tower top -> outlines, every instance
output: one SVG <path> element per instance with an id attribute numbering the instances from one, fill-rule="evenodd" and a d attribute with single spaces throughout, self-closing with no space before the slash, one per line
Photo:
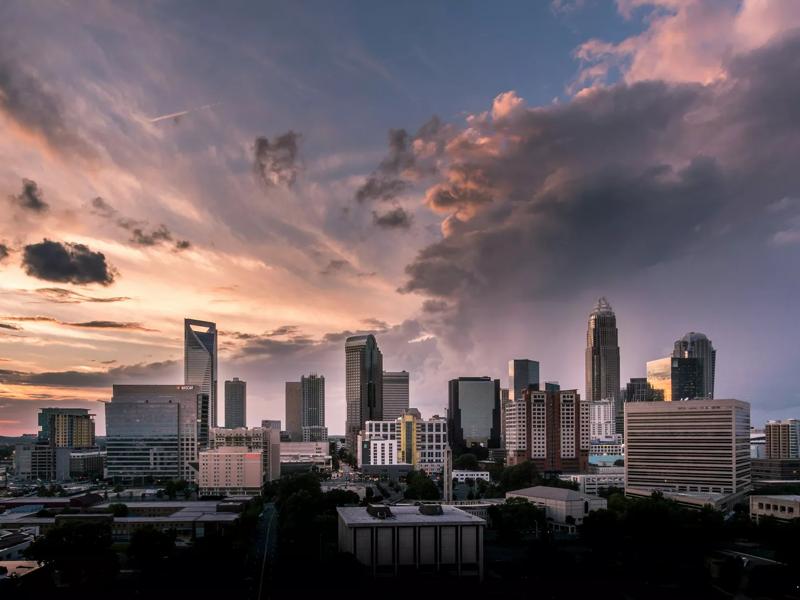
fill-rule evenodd
<path id="1" fill-rule="evenodd" d="M 613 309 L 605 296 L 599 298 L 591 314 L 613 314 Z"/>

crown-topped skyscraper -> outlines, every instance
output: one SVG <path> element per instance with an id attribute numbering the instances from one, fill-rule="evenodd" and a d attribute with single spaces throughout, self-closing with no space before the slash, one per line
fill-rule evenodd
<path id="1" fill-rule="evenodd" d="M 585 373 L 586 377 L 586 398 L 589 402 L 610 399 L 614 400 L 615 409 L 616 433 L 622 434 L 623 420 L 623 409 L 620 393 L 620 357 L 615 313 L 605 297 L 601 297 L 589 315 L 587 333 Z"/>

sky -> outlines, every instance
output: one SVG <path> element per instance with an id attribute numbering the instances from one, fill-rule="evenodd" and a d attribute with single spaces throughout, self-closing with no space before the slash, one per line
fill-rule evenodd
<path id="1" fill-rule="evenodd" d="M 0 436 L 34 432 L 39 406 L 89 407 L 97 414 L 98 433 L 104 433 L 103 404 L 113 383 L 183 383 L 183 318 L 216 321 L 219 335 L 219 382 L 237 376 L 248 381 L 248 425 L 284 417 L 284 382 L 314 372 L 326 376 L 326 420 L 330 433 L 344 433 L 344 338 L 355 333 L 375 333 L 388 370 L 410 371 L 412 404 L 426 415 L 444 414 L 450 377 L 484 375 L 505 379 L 509 358 L 539 359 L 543 378 L 583 391 L 586 317 L 600 295 L 608 297 L 618 317 L 622 381 L 645 375 L 645 362 L 665 355 L 686 331 L 704 331 L 717 349 L 716 396 L 750 401 L 753 422 L 800 416 L 800 395 L 794 375 L 800 360 L 798 307 L 800 247 L 800 4 L 792 0 L 558 0 L 551 2 L 109 2 L 34 2 L 11 0 L 0 5 Z"/>

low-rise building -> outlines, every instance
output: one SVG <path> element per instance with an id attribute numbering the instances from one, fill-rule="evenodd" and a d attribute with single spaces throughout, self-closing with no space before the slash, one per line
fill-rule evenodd
<path id="1" fill-rule="evenodd" d="M 578 484 L 578 491 L 584 494 L 597 495 L 602 489 L 606 489 L 611 487 L 620 488 L 624 488 L 625 484 L 624 468 L 618 467 L 623 473 L 611 473 L 593 474 L 595 473 L 561 475 L 560 479 Z"/>
<path id="2" fill-rule="evenodd" d="M 779 520 L 786 521 L 796 519 L 800 517 L 800 495 L 754 495 L 750 497 L 750 514 L 751 518 L 757 521 L 764 517 L 771 517 Z"/>
<path id="3" fill-rule="evenodd" d="M 573 490 L 543 486 L 535 486 L 533 487 L 507 492 L 505 496 L 507 500 L 511 498 L 521 498 L 545 510 L 547 518 L 555 528 L 570 533 L 576 533 L 576 527 L 582 523 L 585 516 L 593 511 L 607 508 L 607 503 L 605 499 L 577 492 Z"/>
<path id="4" fill-rule="evenodd" d="M 24 558 L 24 551 L 33 541 L 38 533 L 38 528 L 23 528 L 14 530 L 4 530 L 0 529 L 0 561 L 21 560 Z"/>
<path id="5" fill-rule="evenodd" d="M 280 422 L 264 420 L 261 427 L 211 428 L 209 436 L 209 449 L 228 447 L 244 448 L 250 451 L 258 451 L 262 453 L 263 471 L 264 482 L 272 481 L 280 478 L 281 473 L 280 466 Z"/>
<path id="6" fill-rule="evenodd" d="M 800 480 L 800 459 L 776 459 L 762 458 L 762 459 L 751 459 L 751 470 L 752 480 L 754 484 L 760 484 L 766 481 L 774 481 L 778 480 L 789 481 L 793 481 Z"/>
<path id="7" fill-rule="evenodd" d="M 473 575 L 483 579 L 483 537 L 486 524 L 485 520 L 450 505 L 394 506 L 373 505 L 366 507 L 338 507 L 338 542 L 340 551 L 353 554 L 359 563 L 371 567 L 373 574 L 398 574 L 405 570 L 423 570 L 446 571 L 461 575 Z"/>
<path id="8" fill-rule="evenodd" d="M 282 472 L 292 472 L 312 470 L 321 471 L 331 471 L 332 467 L 332 459 L 327 442 L 282 442 L 280 445 L 280 459 Z"/>
<path id="9" fill-rule="evenodd" d="M 250 450 L 242 447 L 222 447 L 200 452 L 198 484 L 200 496 L 215 495 L 260 495 L 264 479 L 263 452 Z"/>
<path id="10" fill-rule="evenodd" d="M 452 478 L 456 480 L 460 483 L 464 483 L 467 479 L 471 479 L 475 481 L 479 480 L 490 481 L 490 473 L 487 471 L 461 470 L 452 470 Z"/>

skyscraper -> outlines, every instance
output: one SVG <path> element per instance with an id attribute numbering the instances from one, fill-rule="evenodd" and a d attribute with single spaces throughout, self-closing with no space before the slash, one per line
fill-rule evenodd
<path id="1" fill-rule="evenodd" d="M 781 421 L 773 420 L 766 423 L 765 428 L 766 459 L 785 459 L 800 458 L 800 420 L 796 419 L 789 419 Z"/>
<path id="2" fill-rule="evenodd" d="M 383 367 L 382 356 L 374 336 L 370 334 L 346 338 L 345 347 L 346 376 L 345 381 L 346 405 L 346 436 L 348 447 L 352 453 L 356 451 L 357 437 L 367 420 L 383 420 Z"/>
<path id="3" fill-rule="evenodd" d="M 89 409 L 75 408 L 41 408 L 38 417 L 39 430 L 38 440 L 51 446 L 61 448 L 89 448 L 95 446 L 95 432 L 94 415 L 89 413 Z"/>
<path id="4" fill-rule="evenodd" d="M 625 403 L 664 400 L 663 396 L 649 384 L 647 378 L 631 378 L 625 389 L 624 398 Z"/>
<path id="5" fill-rule="evenodd" d="M 246 427 L 246 382 L 234 376 L 233 380 L 225 380 L 225 428 Z"/>
<path id="6" fill-rule="evenodd" d="M 327 441 L 327 429 L 325 425 L 325 377 L 314 374 L 301 377 L 301 419 L 302 441 Z"/>
<path id="7" fill-rule="evenodd" d="M 383 420 L 393 420 L 402 416 L 404 412 L 409 408 L 409 373 L 406 371 L 395 372 L 383 371 Z"/>
<path id="8" fill-rule="evenodd" d="M 666 357 L 647 362 L 647 384 L 652 387 L 658 399 L 662 399 L 666 402 L 683 399 L 697 399 L 703 388 L 703 369 L 698 358 L 690 358 Z"/>
<path id="9" fill-rule="evenodd" d="M 184 384 L 189 385 L 196 385 L 200 387 L 201 392 L 208 395 L 209 427 L 216 427 L 218 415 L 217 404 L 217 331 L 215 323 L 191 319 L 185 319 L 184 370 Z"/>
<path id="10" fill-rule="evenodd" d="M 585 363 L 586 387 L 586 396 L 585 400 L 590 402 L 609 399 L 613 399 L 616 411 L 616 426 L 621 434 L 623 423 L 622 419 L 624 414 L 620 393 L 620 357 L 618 341 L 618 333 L 615 314 L 606 298 L 601 297 L 590 314 L 588 321 Z"/>
<path id="11" fill-rule="evenodd" d="M 302 387 L 301 382 L 285 382 L 285 400 L 286 426 L 285 430 L 293 442 L 302 441 Z"/>
<path id="12" fill-rule="evenodd" d="M 679 358 L 694 358 L 699 360 L 702 373 L 702 388 L 698 390 L 697 397 L 709 398 L 713 399 L 714 395 L 716 352 L 711 341 L 704 334 L 696 332 L 689 332 L 680 339 L 675 342 L 674 347 L 673 356 Z"/>
<path id="13" fill-rule="evenodd" d="M 521 397 L 522 393 L 533 386 L 532 389 L 539 389 L 539 365 L 538 361 L 526 359 L 513 359 L 508 361 L 508 398 L 511 400 Z"/>
<path id="14" fill-rule="evenodd" d="M 499 447 L 501 426 L 500 421 L 501 410 L 500 405 L 500 381 L 489 377 L 462 377 L 449 381 L 448 418 L 448 426 L 453 447 L 464 449 L 474 445 L 495 448 Z"/>

